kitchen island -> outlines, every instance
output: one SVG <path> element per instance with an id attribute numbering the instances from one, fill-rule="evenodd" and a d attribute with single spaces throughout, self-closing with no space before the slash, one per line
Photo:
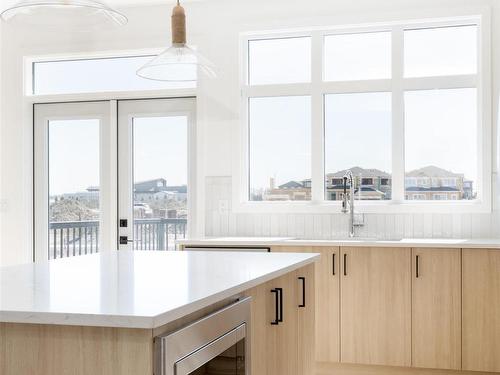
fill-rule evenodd
<path id="1" fill-rule="evenodd" d="M 307 367 L 310 347 L 306 339 L 301 339 L 303 328 L 314 323 L 313 262 L 319 257 L 315 254 L 288 254 L 205 252 L 150 252 L 111 251 L 98 254 L 57 260 L 42 264 L 31 264 L 0 268 L 0 371 L 1 375 L 48 374 L 153 374 L 156 360 L 154 339 L 176 331 L 243 299 L 251 296 L 251 341 L 253 374 L 287 373 L 289 366 Z M 295 346 L 292 353 L 299 353 L 296 363 L 288 358 L 294 356 L 283 352 L 281 340 L 287 340 L 287 346 Z M 307 295 L 307 309 L 297 310 L 298 305 L 305 305 Z M 281 289 L 280 301 L 277 297 Z"/>

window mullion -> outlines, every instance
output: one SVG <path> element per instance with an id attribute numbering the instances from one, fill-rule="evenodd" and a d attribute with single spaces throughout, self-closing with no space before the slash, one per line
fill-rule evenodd
<path id="1" fill-rule="evenodd" d="M 403 28 L 398 26 L 393 29 L 392 38 L 392 77 L 393 81 L 392 98 L 392 197 L 393 201 L 398 202 L 404 201 L 405 187 L 405 164 L 404 145 L 405 141 L 404 134 L 404 91 L 403 86 L 404 64 L 404 32 Z"/>
<path id="2" fill-rule="evenodd" d="M 321 90 L 323 77 L 323 35 L 320 33 L 315 33 L 312 35 L 311 62 L 312 74 L 311 107 L 311 122 L 312 126 L 311 133 L 311 160 L 312 186 L 311 191 L 312 197 L 312 201 L 323 201 L 325 188 L 324 169 L 324 141 L 323 106 L 323 94 Z"/>

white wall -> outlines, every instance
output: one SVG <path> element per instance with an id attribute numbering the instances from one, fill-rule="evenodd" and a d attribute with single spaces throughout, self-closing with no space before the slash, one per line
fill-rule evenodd
<path id="1" fill-rule="evenodd" d="M 500 85 L 500 5 L 497 0 L 284 0 L 213 0 L 187 3 L 189 40 L 217 65 L 218 77 L 215 81 L 202 79 L 199 85 L 198 118 L 202 144 L 204 184 L 206 188 L 206 235 L 280 235 L 327 238 L 336 235 L 337 230 L 344 229 L 343 218 L 336 213 L 328 215 L 271 215 L 237 214 L 231 211 L 219 212 L 219 200 L 231 201 L 231 178 L 239 118 L 239 90 L 238 85 L 239 33 L 246 31 L 381 21 L 418 17 L 434 8 L 436 15 L 444 16 L 460 7 L 492 6 L 493 20 L 492 38 L 493 96 L 494 151 L 492 155 L 496 171 L 497 149 L 498 93 Z M 30 116 L 23 102 L 23 56 L 116 50 L 126 50 L 161 47 L 169 41 L 170 3 L 165 6 L 123 9 L 131 21 L 126 27 L 107 33 L 80 34 L 42 31 L 30 32 L 3 25 L 1 39 L 1 72 L 3 76 L 1 104 L 0 161 L 1 180 L 0 201 L 4 200 L 6 204 L 0 215 L 0 263 L 7 264 L 31 260 L 30 236 L 31 184 L 31 137 Z M 493 214 L 471 215 L 368 215 L 365 234 L 408 235 L 423 237 L 456 237 L 499 236 L 498 211 Z M 498 207 L 498 191 L 495 187 L 495 207 Z"/>

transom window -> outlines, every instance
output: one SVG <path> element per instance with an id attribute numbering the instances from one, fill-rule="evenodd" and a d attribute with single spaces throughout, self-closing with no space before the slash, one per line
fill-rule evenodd
<path id="1" fill-rule="evenodd" d="M 145 79 L 135 75 L 138 69 L 152 59 L 153 55 L 138 55 L 136 56 L 128 56 L 62 59 L 53 59 L 47 58 L 34 60 L 31 64 L 31 86 L 28 90 L 27 95 L 56 95 L 90 93 L 105 92 L 177 89 L 190 89 L 196 87 L 196 82 L 162 82 Z"/>
<path id="2" fill-rule="evenodd" d="M 484 72 L 481 16 L 463 20 L 441 20 L 361 27 L 261 35 L 244 37 L 244 80 L 242 84 L 245 135 L 243 147 L 246 161 L 241 174 L 240 202 L 277 201 L 337 201 L 342 199 L 344 174 L 350 169 L 355 177 L 355 199 L 379 205 L 420 201 L 459 201 L 463 204 L 488 205 L 491 180 L 488 157 L 490 124 L 481 114 L 489 112 L 483 89 Z"/>

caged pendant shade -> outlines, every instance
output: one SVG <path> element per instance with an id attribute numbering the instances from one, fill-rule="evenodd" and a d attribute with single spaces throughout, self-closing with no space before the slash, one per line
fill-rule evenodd
<path id="1" fill-rule="evenodd" d="M 196 81 L 198 68 L 207 76 L 212 77 L 216 77 L 213 64 L 194 49 L 186 44 L 186 25 L 184 8 L 177 2 L 172 13 L 172 46 L 163 52 L 138 70 L 137 73 L 140 77 L 153 80 L 164 81 L 177 82 Z"/>
<path id="2" fill-rule="evenodd" d="M 95 29 L 106 28 L 125 25 L 128 21 L 126 16 L 111 8 L 101 1 L 87 0 L 22 0 L 9 8 L 4 10 L 1 14 L 1 18 L 5 21 L 14 23 L 26 24 L 34 26 L 55 27 L 59 28 L 63 26 L 79 31 L 90 31 Z"/>

